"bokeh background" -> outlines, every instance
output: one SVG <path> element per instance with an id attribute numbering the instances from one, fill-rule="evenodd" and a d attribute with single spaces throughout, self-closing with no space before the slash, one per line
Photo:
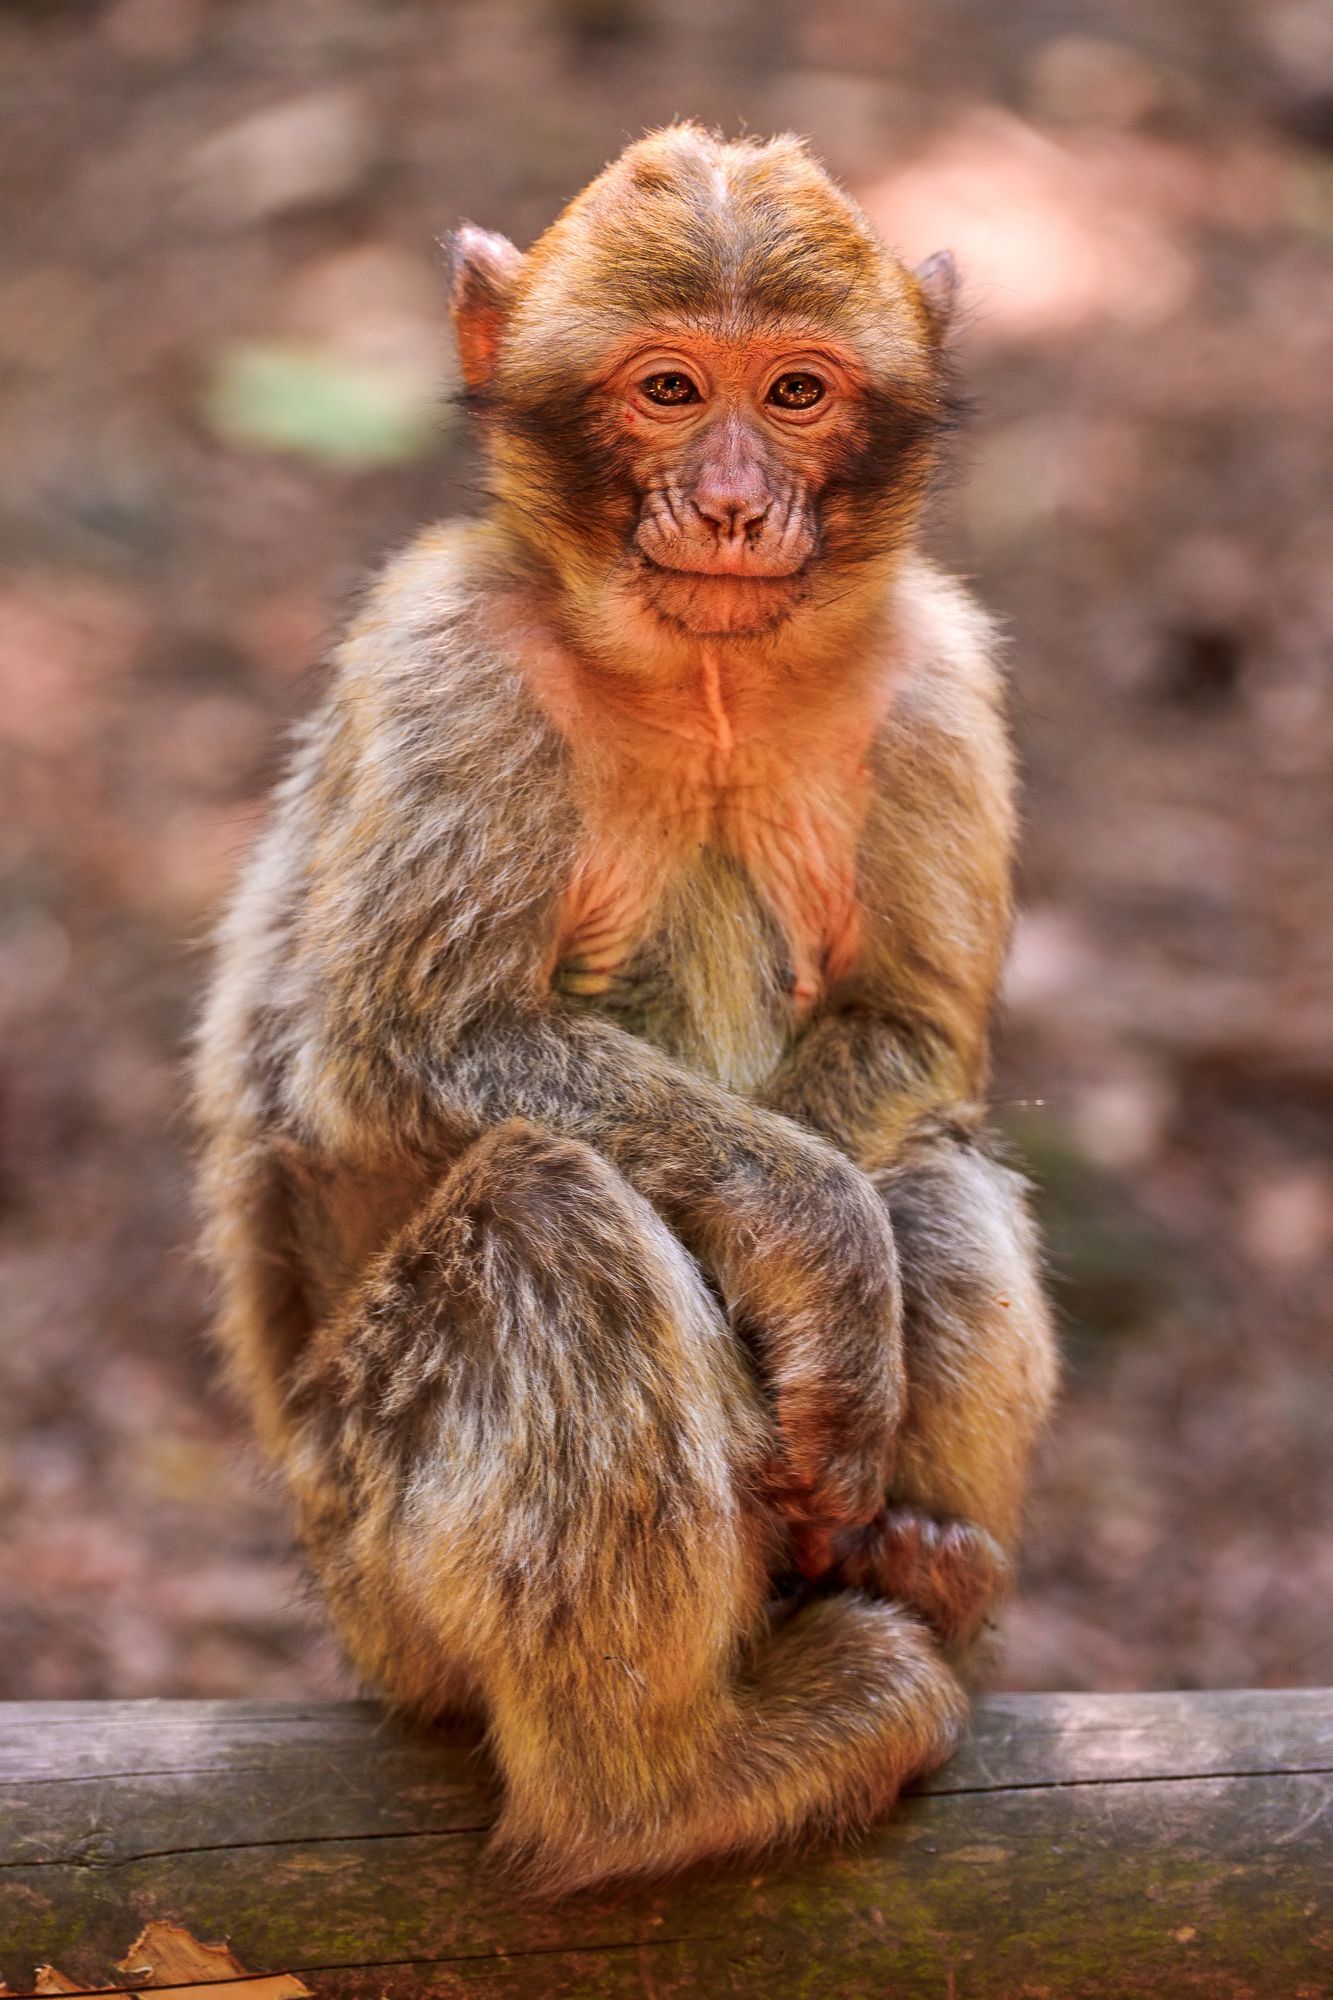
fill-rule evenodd
<path id="1" fill-rule="evenodd" d="M 999 1047 L 999 1114 L 1038 1178 L 1069 1362 L 1064 1408 L 1039 1474 L 1024 1589 L 1007 1615 L 996 1680 L 1007 1687 L 1178 1687 L 1333 1680 L 1327 1312 L 1333 1268 L 1333 1027 L 1327 863 L 1333 826 L 1333 14 L 1310 0 L 434 0 L 9 0 L 0 12 L 0 806 L 1 1691 L 9 1696 L 313 1695 L 348 1685 L 291 1552 L 287 1519 L 215 1383 L 190 1211 L 183 1061 L 210 924 L 357 579 L 421 520 L 476 502 L 476 469 L 455 414 L 436 236 L 464 216 L 528 240 L 625 139 L 678 114 L 749 131 L 800 130 L 911 257 L 950 243 L 967 277 L 960 357 L 979 410 L 936 513 L 935 545 L 973 578 L 1010 633 L 1015 726 L 1028 777 L 1023 895 Z"/>

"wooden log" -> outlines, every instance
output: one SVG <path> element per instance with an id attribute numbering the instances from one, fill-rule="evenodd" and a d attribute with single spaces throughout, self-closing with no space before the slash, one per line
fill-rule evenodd
<path id="1" fill-rule="evenodd" d="M 85 1988 L 137 1985 L 118 1965 L 148 1920 L 169 1917 L 201 1941 L 226 1941 L 247 1973 L 294 1972 L 316 1996 L 503 1996 L 503 2000 L 818 1996 L 820 2000 L 1127 2000 L 1127 1996 L 1323 2000 L 1332 1991 L 1333 1693 L 1307 1691 L 999 1697 L 982 1701 L 968 1746 L 860 1847 L 537 1906 L 519 1902 L 483 1856 L 493 1799 L 473 1752 L 389 1725 L 373 1705 L 162 1702 L 0 1704 L 0 1972 L 16 1994 L 34 1991 L 34 1967 L 48 1963 Z M 216 1991 L 243 2000 L 250 1982 L 228 1976 Z"/>

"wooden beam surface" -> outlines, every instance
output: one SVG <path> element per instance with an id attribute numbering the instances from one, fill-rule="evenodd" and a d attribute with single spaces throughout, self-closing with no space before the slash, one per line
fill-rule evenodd
<path id="1" fill-rule="evenodd" d="M 861 1847 L 538 1907 L 517 1900 L 483 1854 L 493 1803 L 483 1766 L 467 1748 L 390 1726 L 373 1705 L 174 1702 L 0 1704 L 0 1973 L 13 1993 L 31 1992 L 41 1963 L 88 1988 L 128 1982 L 115 1968 L 147 1921 L 168 1917 L 202 1941 L 226 1940 L 248 1973 L 293 1972 L 318 1996 L 460 1996 L 773 2000 L 1070 2000 L 1198 1995 L 1210 2000 L 1325 2000 L 1333 1990 L 1333 1692 L 1297 1690 L 1234 1693 L 993 1697 L 981 1702 L 968 1745 Z M 228 1977 L 217 1992 L 244 1995 L 247 1981 Z"/>

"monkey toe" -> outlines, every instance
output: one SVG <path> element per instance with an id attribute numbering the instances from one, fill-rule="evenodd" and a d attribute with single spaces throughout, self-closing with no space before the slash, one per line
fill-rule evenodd
<path id="1" fill-rule="evenodd" d="M 1011 1563 L 997 1542 L 983 1529 L 966 1521 L 938 1518 L 912 1506 L 894 1504 L 841 1550 L 837 1573 L 842 1582 L 874 1596 L 893 1599 L 917 1611 L 947 1646 L 965 1646 L 975 1635 L 986 1614 L 1004 1592 L 1011 1575 Z"/>

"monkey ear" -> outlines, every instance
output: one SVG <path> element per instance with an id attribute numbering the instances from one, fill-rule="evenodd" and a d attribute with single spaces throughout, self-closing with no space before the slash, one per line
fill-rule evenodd
<path id="1" fill-rule="evenodd" d="M 921 292 L 935 335 L 941 339 L 946 332 L 951 319 L 958 289 L 958 271 L 953 255 L 948 249 L 935 252 L 915 268 L 914 275 Z"/>
<path id="2" fill-rule="evenodd" d="M 465 381 L 470 389 L 484 389 L 493 373 L 501 333 L 524 256 L 506 237 L 466 224 L 445 240 L 450 263 L 450 303 Z"/>

